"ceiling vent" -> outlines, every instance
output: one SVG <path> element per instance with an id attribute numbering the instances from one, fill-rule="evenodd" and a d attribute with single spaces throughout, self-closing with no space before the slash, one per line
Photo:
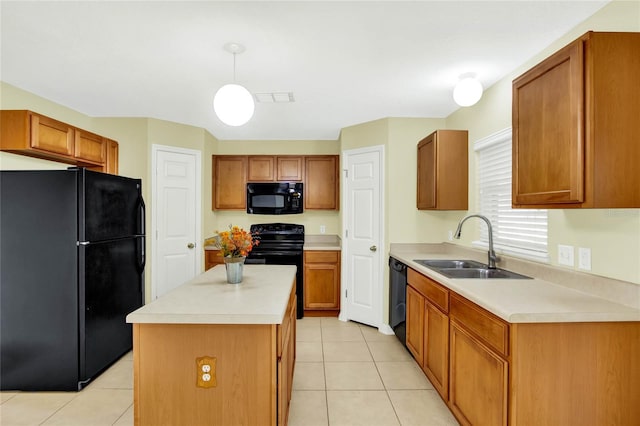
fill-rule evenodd
<path id="1" fill-rule="evenodd" d="M 263 103 L 288 103 L 295 102 L 294 96 L 292 92 L 268 92 L 270 93 L 264 92 L 266 93 L 255 93 L 254 95 L 256 102 Z"/>

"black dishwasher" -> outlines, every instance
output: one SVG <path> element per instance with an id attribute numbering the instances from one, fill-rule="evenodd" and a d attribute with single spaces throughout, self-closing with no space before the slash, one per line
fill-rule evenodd
<path id="1" fill-rule="evenodd" d="M 407 275 L 407 266 L 393 257 L 389 257 L 389 269 L 390 273 L 389 280 L 389 325 L 394 331 L 399 340 L 406 346 L 406 297 Z"/>

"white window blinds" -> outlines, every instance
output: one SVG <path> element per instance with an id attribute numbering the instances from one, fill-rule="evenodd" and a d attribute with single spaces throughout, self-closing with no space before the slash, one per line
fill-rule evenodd
<path id="1" fill-rule="evenodd" d="M 511 209 L 512 150 L 512 129 L 508 128 L 478 141 L 474 145 L 478 162 L 477 175 L 480 213 L 488 217 L 493 225 L 494 246 L 502 252 L 522 257 L 532 258 L 537 260 L 548 261 L 547 240 L 547 210 L 531 209 Z M 480 232 L 480 240 L 473 243 L 484 247 L 488 246 L 487 226 L 479 220 Z"/>

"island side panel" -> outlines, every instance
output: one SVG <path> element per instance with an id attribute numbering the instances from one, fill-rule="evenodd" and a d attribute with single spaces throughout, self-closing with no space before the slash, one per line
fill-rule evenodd
<path id="1" fill-rule="evenodd" d="M 276 394 L 274 390 L 276 357 L 275 352 L 275 325 L 156 324 L 134 324 L 134 421 L 136 425 L 195 425 L 199 424 L 218 425 L 244 424 L 249 425 L 267 425 L 275 423 Z M 208 388 L 197 387 L 198 373 L 196 359 L 204 356 L 216 358 L 215 369 L 216 386 Z"/>
<path id="2" fill-rule="evenodd" d="M 607 322 L 603 323 L 546 323 L 512 324 L 512 357 L 510 403 L 510 424 L 515 426 L 538 424 L 571 424 L 587 426 L 596 426 L 605 424 L 636 425 L 640 416 L 640 327 L 640 322 Z"/>

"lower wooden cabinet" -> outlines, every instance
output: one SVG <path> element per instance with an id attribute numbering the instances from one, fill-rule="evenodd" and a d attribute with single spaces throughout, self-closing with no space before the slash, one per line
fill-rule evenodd
<path id="1" fill-rule="evenodd" d="M 219 264 L 224 264 L 224 258 L 220 254 L 220 250 L 215 250 L 205 249 L 205 271 Z"/>
<path id="2" fill-rule="evenodd" d="M 454 321 L 452 321 L 450 329 L 451 333 L 450 360 L 450 384 L 449 405 L 456 418 L 464 425 L 507 425 L 508 363 Z"/>
<path id="3" fill-rule="evenodd" d="M 423 365 L 424 347 L 424 312 L 425 298 L 411 286 L 407 286 L 406 291 L 406 343 L 407 347 L 414 357 L 417 363 L 421 366 Z"/>
<path id="4" fill-rule="evenodd" d="M 407 275 L 407 347 L 461 425 L 562 425 L 597 426 L 605 424 L 620 425 L 637 425 L 640 418 L 640 371 L 637 361 L 640 357 L 640 322 L 562 323 L 509 323 L 462 296 L 409 267 Z"/>
<path id="5" fill-rule="evenodd" d="M 305 315 L 328 316 L 335 316 L 339 313 L 340 307 L 340 251 L 304 251 L 304 303 Z"/>
<path id="6" fill-rule="evenodd" d="M 425 373 L 443 399 L 447 400 L 449 389 L 449 319 L 448 315 L 442 312 L 434 305 L 427 300 L 425 304 L 424 331 L 424 348 L 423 363 L 422 367 Z"/>

